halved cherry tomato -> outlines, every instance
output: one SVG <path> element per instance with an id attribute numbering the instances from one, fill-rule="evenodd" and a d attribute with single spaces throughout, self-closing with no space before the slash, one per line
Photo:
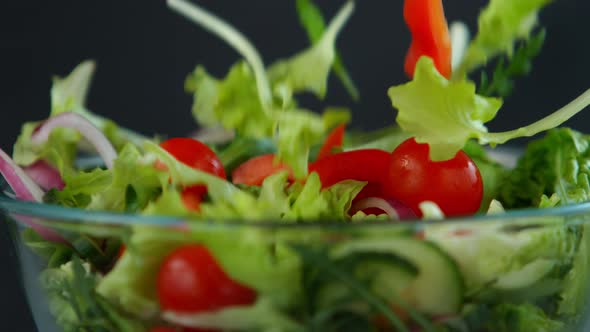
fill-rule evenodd
<path id="1" fill-rule="evenodd" d="M 451 44 L 448 27 L 443 8 L 442 0 L 405 0 L 404 5 L 404 17 L 407 25 L 412 35 L 412 42 L 405 59 L 405 69 L 406 73 L 409 77 L 413 77 L 415 66 L 418 60 L 422 56 L 427 56 L 433 59 L 435 66 L 441 74 L 447 78 L 451 77 Z"/>
<path id="2" fill-rule="evenodd" d="M 329 134 L 323 144 L 319 151 L 318 155 L 317 160 L 321 159 L 329 155 L 333 155 L 333 149 L 342 147 L 343 143 L 346 125 L 342 124 L 333 129 Z"/>
<path id="3" fill-rule="evenodd" d="M 194 313 L 215 311 L 230 306 L 251 305 L 256 299 L 256 292 L 249 288 L 233 280 L 224 272 L 215 259 L 203 245 L 186 245 L 175 250 L 166 257 L 159 270 L 157 281 L 157 288 L 160 305 L 162 309 L 185 313 Z"/>
<path id="4" fill-rule="evenodd" d="M 220 160 L 214 152 L 208 146 L 201 142 L 190 138 L 172 138 L 161 143 L 160 146 L 179 161 L 191 167 L 217 176 L 221 178 L 225 179 L 226 175 L 225 170 Z M 188 209 L 198 211 L 203 197 L 207 191 L 206 186 L 201 185 L 197 185 L 184 189 L 181 194 L 183 202 Z M 160 169 L 165 169 L 161 162 L 157 162 L 156 167 Z"/>
<path id="5" fill-rule="evenodd" d="M 392 197 L 401 201 L 413 210 L 419 216 L 423 216 L 418 205 L 424 201 L 431 201 L 437 204 L 446 216 L 454 216 L 472 214 L 478 211 L 483 197 L 483 184 L 480 172 L 475 164 L 463 151 L 459 151 L 452 159 L 438 162 L 432 161 L 429 156 L 429 144 L 419 144 L 412 137 L 398 146 L 391 154 L 386 182 L 383 189 L 388 197 Z"/>
<path id="6" fill-rule="evenodd" d="M 243 184 L 253 186 L 260 186 L 267 177 L 281 171 L 287 170 L 290 172 L 289 179 L 294 181 L 294 176 L 292 171 L 289 166 L 282 163 L 276 163 L 274 154 L 267 154 L 252 158 L 243 163 L 232 172 L 232 182 L 235 184 Z"/>
<path id="7" fill-rule="evenodd" d="M 309 168 L 309 172 L 316 172 L 319 176 L 322 183 L 322 187 L 325 188 L 344 180 L 350 180 L 367 181 L 368 183 L 361 193 L 357 195 L 357 199 L 372 196 L 382 196 L 382 183 L 386 178 L 390 157 L 390 153 L 382 150 L 374 149 L 363 149 L 343 152 L 327 156 L 310 164 Z"/>

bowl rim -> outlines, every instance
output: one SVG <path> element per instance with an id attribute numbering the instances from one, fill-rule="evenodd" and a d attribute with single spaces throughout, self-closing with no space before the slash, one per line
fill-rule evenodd
<path id="1" fill-rule="evenodd" d="M 424 219 L 413 221 L 403 222 L 392 220 L 373 222 L 359 222 L 325 221 L 285 222 L 274 220 L 247 221 L 241 220 L 205 220 L 201 218 L 158 215 L 143 215 L 134 213 L 90 210 L 19 200 L 9 197 L 4 193 L 0 191 L 0 211 L 7 215 L 23 216 L 36 218 L 50 223 L 54 221 L 92 225 L 135 226 L 179 227 L 198 224 L 207 227 L 221 226 L 226 227 L 241 227 L 281 229 L 298 228 L 341 228 L 353 229 L 366 228 L 379 226 L 407 228 L 421 228 L 428 225 L 449 225 L 453 224 L 499 222 L 503 224 L 513 224 L 519 220 L 527 220 L 539 218 L 572 217 L 584 215 L 590 215 L 590 202 L 586 202 L 551 208 L 530 208 L 509 210 L 502 213 L 469 215 L 439 219 Z"/>
<path id="2" fill-rule="evenodd" d="M 479 213 L 472 215 L 458 216 L 441 219 L 421 219 L 404 222 L 397 220 L 380 220 L 376 222 L 368 222 L 316 221 L 293 222 L 273 220 L 241 220 L 235 219 L 219 220 L 205 219 L 194 216 L 186 217 L 162 215 L 144 215 L 136 213 L 92 210 L 19 200 L 8 194 L 7 185 L 0 176 L 0 214 L 30 217 L 52 224 L 54 221 L 92 225 L 132 226 L 177 227 L 197 225 L 208 228 L 219 227 L 244 227 L 274 229 L 311 228 L 331 229 L 359 229 L 377 227 L 421 229 L 428 225 L 450 225 L 454 224 L 499 222 L 503 224 L 513 224 L 518 220 L 527 220 L 539 218 L 574 217 L 584 215 L 590 215 L 590 201 L 551 208 L 527 208 L 513 209 L 498 213 L 489 214 Z M 504 146 L 494 149 L 487 150 L 491 157 L 510 168 L 516 165 L 516 156 L 524 151 L 522 147 L 512 146 Z M 81 165 L 96 165 L 97 161 L 96 157 L 89 157 L 76 161 Z"/>

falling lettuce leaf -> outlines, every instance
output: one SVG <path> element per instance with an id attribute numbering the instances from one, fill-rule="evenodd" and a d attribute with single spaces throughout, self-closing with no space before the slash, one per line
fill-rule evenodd
<path id="1" fill-rule="evenodd" d="M 322 99 L 326 93 L 328 76 L 332 67 L 335 56 L 335 44 L 338 34 L 352 13 L 354 8 L 354 3 L 350 0 L 338 13 L 325 31 L 322 36 L 311 48 L 304 51 L 287 60 L 281 60 L 273 64 L 268 70 L 268 74 L 275 90 L 286 91 L 286 96 L 291 96 L 294 92 L 311 91 Z"/>
<path id="2" fill-rule="evenodd" d="M 296 5 L 300 23 L 305 30 L 311 43 L 314 44 L 319 42 L 326 28 L 324 18 L 318 6 L 314 4 L 312 0 L 297 0 Z M 336 52 L 332 69 L 339 79 L 353 100 L 358 101 L 360 97 L 360 94 L 345 66 L 339 53 Z"/>
<path id="3" fill-rule="evenodd" d="M 536 25 L 539 11 L 545 6 L 552 2 L 549 0 L 521 0 L 517 1 L 509 0 L 491 0 L 488 5 L 481 13 L 478 19 L 478 32 L 474 39 L 469 45 L 464 58 L 460 66 L 453 74 L 454 78 L 462 79 L 467 73 L 476 68 L 487 63 L 490 59 L 498 55 L 504 54 L 511 56 L 513 51 L 514 45 L 518 40 L 528 39 L 531 32 Z"/>
<path id="4" fill-rule="evenodd" d="M 397 122 L 404 131 L 415 137 L 418 142 L 430 144 L 430 155 L 433 160 L 446 160 L 452 158 L 459 150 L 463 148 L 469 139 L 474 138 L 478 140 L 480 144 L 502 144 L 509 140 L 520 137 L 529 137 L 558 126 L 585 108 L 590 104 L 590 90 L 586 91 L 572 102 L 544 118 L 527 126 L 509 131 L 490 134 L 484 124 L 494 118 L 502 103 L 500 99 L 483 97 L 476 94 L 475 84 L 469 80 L 455 81 L 447 81 L 435 68 L 432 59 L 424 56 L 418 60 L 414 78 L 411 82 L 390 88 L 388 92 L 393 105 L 398 111 Z"/>
<path id="5" fill-rule="evenodd" d="M 478 96 L 475 92 L 475 84 L 468 81 L 448 81 L 437 71 L 430 57 L 421 57 L 417 63 L 413 81 L 402 85 L 390 88 L 388 92 L 394 107 L 398 110 L 397 122 L 404 131 L 415 136 L 417 142 L 430 144 L 431 157 L 435 160 L 444 160 L 452 158 L 466 143 L 471 138 L 486 133 L 487 129 L 483 124 L 494 118 L 502 103 L 499 99 Z"/>
<path id="6" fill-rule="evenodd" d="M 185 89 L 194 94 L 193 114 L 197 121 L 203 125 L 209 127 L 220 125 L 224 128 L 234 130 L 238 135 L 257 138 L 272 137 L 275 124 L 273 119 L 265 110 L 258 97 L 256 80 L 250 66 L 246 62 L 241 61 L 232 66 L 224 79 L 218 80 L 210 76 L 202 66 L 198 66 L 195 70 L 186 80 Z"/>

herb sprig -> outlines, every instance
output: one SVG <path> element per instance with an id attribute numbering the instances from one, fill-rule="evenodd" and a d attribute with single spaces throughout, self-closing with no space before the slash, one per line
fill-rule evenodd
<path id="1" fill-rule="evenodd" d="M 512 93 L 516 79 L 526 76 L 531 72 L 533 60 L 539 55 L 545 40 L 546 34 L 545 29 L 541 29 L 529 39 L 521 43 L 517 47 L 512 57 L 503 57 L 499 58 L 493 71 L 491 78 L 485 70 L 481 70 L 478 94 L 483 96 L 506 97 Z"/>
<path id="2" fill-rule="evenodd" d="M 368 308 L 370 314 L 374 317 L 382 316 L 396 331 L 405 332 L 410 331 L 403 320 L 392 310 L 392 305 L 402 309 L 424 332 L 437 331 L 429 319 L 414 309 L 400 298 L 388 299 L 394 303 L 388 304 L 380 297 L 370 290 L 371 280 L 361 280 L 355 276 L 357 268 L 360 264 L 371 260 L 372 254 L 376 260 L 383 263 L 387 261 L 380 253 L 364 253 L 352 254 L 340 259 L 332 259 L 327 252 L 327 248 L 313 249 L 307 246 L 293 245 L 292 249 L 300 256 L 304 264 L 304 288 L 306 295 L 307 325 L 309 331 L 352 331 L 362 325 L 365 329 L 374 327 L 375 323 L 370 319 L 371 315 L 362 315 L 353 308 Z M 341 296 L 330 305 L 320 308 L 316 308 L 317 295 L 321 293 L 322 289 L 336 283 L 346 287 L 348 293 Z"/>

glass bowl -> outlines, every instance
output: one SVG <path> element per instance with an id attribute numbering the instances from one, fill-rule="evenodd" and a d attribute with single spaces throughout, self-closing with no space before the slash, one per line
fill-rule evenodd
<path id="1" fill-rule="evenodd" d="M 119 213 L 95 212 L 20 201 L 11 198 L 6 185 L 0 184 L 0 211 L 10 226 L 13 241 L 17 250 L 23 286 L 39 332 L 70 331 L 149 331 L 153 326 L 167 324 L 201 326 L 210 329 L 184 331 L 236 330 L 267 331 L 590 331 L 590 314 L 588 310 L 590 270 L 590 203 L 547 209 L 512 210 L 506 213 L 440 220 L 425 220 L 417 222 L 396 222 L 340 223 L 328 222 L 291 224 L 272 220 L 254 223 L 197 221 L 173 217 L 150 217 Z M 198 315 L 185 315 L 159 311 L 156 293 L 156 275 L 162 260 L 178 246 L 197 243 L 204 245 L 232 278 L 259 290 L 253 307 L 239 306 Z M 64 277 L 63 256 L 71 257 L 72 246 L 77 254 L 89 256 L 93 266 L 80 276 Z M 56 230 L 70 245 L 54 245 L 41 239 L 30 227 Z M 130 273 L 115 280 L 109 275 L 118 269 Z M 77 318 L 84 317 L 83 329 L 71 329 Z M 125 254 L 118 256 L 120 240 L 126 244 Z M 87 271 L 101 271 L 101 277 Z M 119 257 L 114 260 L 105 261 L 105 257 Z"/>

